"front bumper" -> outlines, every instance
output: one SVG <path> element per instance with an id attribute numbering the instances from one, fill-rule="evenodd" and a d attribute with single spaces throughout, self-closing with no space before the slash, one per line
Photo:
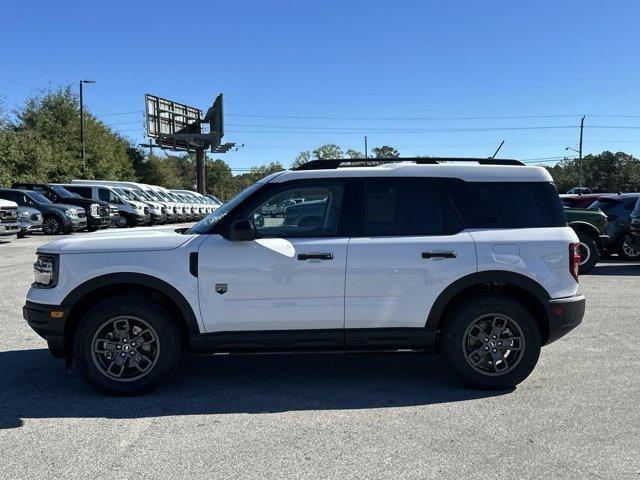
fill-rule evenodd
<path id="1" fill-rule="evenodd" d="M 150 215 L 144 215 L 132 214 L 128 217 L 133 225 L 138 226 L 147 224 L 150 220 Z"/>
<path id="2" fill-rule="evenodd" d="M 10 223 L 0 223 L 0 237 L 15 237 L 20 231 L 20 223 L 16 222 L 12 222 Z"/>
<path id="3" fill-rule="evenodd" d="M 108 228 L 111 224 L 111 216 L 99 217 L 87 216 L 87 220 L 86 227 L 92 229 L 101 229 Z"/>
<path id="4" fill-rule="evenodd" d="M 546 307 L 549 327 L 549 335 L 545 345 L 547 345 L 562 337 L 581 323 L 585 312 L 585 307 L 586 301 L 584 295 L 576 295 L 571 297 L 549 300 Z"/>
<path id="5" fill-rule="evenodd" d="M 65 358 L 67 353 L 64 342 L 64 332 L 66 320 L 71 308 L 54 305 L 39 304 L 33 302 L 27 301 L 23 308 L 23 316 L 31 328 L 39 335 L 47 341 L 48 347 L 52 355 L 59 358 Z"/>

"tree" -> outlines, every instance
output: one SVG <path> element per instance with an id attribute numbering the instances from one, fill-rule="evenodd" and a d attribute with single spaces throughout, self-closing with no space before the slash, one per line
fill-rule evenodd
<path id="1" fill-rule="evenodd" d="M 251 167 L 250 174 L 251 184 L 256 182 L 261 179 L 271 174 L 277 172 L 285 170 L 283 166 L 280 162 L 271 162 L 270 164 Z"/>
<path id="2" fill-rule="evenodd" d="M 339 159 L 343 158 L 343 151 L 338 145 L 334 144 L 325 144 L 313 150 L 313 158 L 318 159 Z"/>
<path id="3" fill-rule="evenodd" d="M 364 158 L 364 154 L 361 152 L 357 150 L 353 149 L 348 149 L 346 152 L 346 157 L 350 158 L 351 159 Z"/>
<path id="4" fill-rule="evenodd" d="M 311 159 L 311 152 L 309 151 L 303 151 L 298 154 L 298 155 L 294 160 L 291 165 L 291 168 L 294 169 L 299 167 L 304 164 L 309 162 Z"/>
<path id="5" fill-rule="evenodd" d="M 396 158 L 400 156 L 399 152 L 395 148 L 388 146 L 384 145 L 379 147 L 373 147 L 372 152 L 376 158 Z"/>
<path id="6" fill-rule="evenodd" d="M 207 159 L 206 168 L 206 177 L 205 186 L 207 191 L 224 201 L 228 200 L 234 196 L 239 190 L 231 169 L 225 161 L 218 159 L 215 160 Z"/>

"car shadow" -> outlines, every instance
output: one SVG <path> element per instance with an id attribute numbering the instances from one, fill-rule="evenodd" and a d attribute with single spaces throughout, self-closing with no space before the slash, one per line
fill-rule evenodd
<path id="1" fill-rule="evenodd" d="M 62 361 L 53 359 L 46 349 L 0 352 L 0 429 L 21 427 L 23 418 L 107 418 L 120 419 L 199 414 L 266 413 L 308 410 L 360 409 L 424 405 L 470 400 L 504 394 L 509 392 L 485 392 L 467 389 L 455 380 L 440 357 L 415 354 L 332 354 L 184 356 L 181 366 L 171 381 L 154 393 L 141 397 L 119 398 L 105 396 L 92 390 L 82 379 L 76 369 L 65 370 Z"/>
<path id="2" fill-rule="evenodd" d="M 597 264 L 592 271 L 585 275 L 597 275 L 620 276 L 640 276 L 640 263 L 636 262 L 620 262 L 612 263 L 606 262 L 603 264 Z"/>

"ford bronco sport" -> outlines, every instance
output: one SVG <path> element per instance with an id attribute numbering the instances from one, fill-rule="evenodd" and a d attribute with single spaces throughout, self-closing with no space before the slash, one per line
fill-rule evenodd
<path id="1" fill-rule="evenodd" d="M 252 185 L 188 230 L 104 233 L 55 241 L 38 248 L 34 283 L 28 294 L 23 317 L 47 341 L 51 353 L 76 364 L 83 377 L 96 389 L 112 395 L 141 394 L 155 389 L 175 371 L 183 348 L 195 353 L 233 353 L 315 351 L 441 351 L 454 373 L 466 384 L 479 389 L 509 389 L 521 382 L 534 370 L 541 348 L 563 336 L 582 321 L 586 301 L 578 291 L 579 244 L 575 232 L 569 226 L 549 172 L 504 159 L 397 159 L 371 167 L 347 167 L 349 160 L 314 160 L 293 171 L 277 172 Z M 289 217 L 263 218 L 264 205 L 281 205 L 293 198 L 299 199 Z"/>

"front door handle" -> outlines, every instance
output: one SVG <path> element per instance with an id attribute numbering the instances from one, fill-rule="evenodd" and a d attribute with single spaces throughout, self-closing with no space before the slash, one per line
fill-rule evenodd
<path id="1" fill-rule="evenodd" d="M 422 252 L 422 258 L 424 259 L 439 258 L 443 258 L 447 259 L 452 258 L 456 258 L 457 256 L 456 252 L 452 251 L 445 251 L 441 252 Z"/>
<path id="2" fill-rule="evenodd" d="M 315 259 L 320 260 L 332 260 L 333 258 L 333 254 L 331 253 L 306 254 L 304 254 L 303 252 L 302 254 L 298 254 L 298 260 L 302 261 Z"/>

